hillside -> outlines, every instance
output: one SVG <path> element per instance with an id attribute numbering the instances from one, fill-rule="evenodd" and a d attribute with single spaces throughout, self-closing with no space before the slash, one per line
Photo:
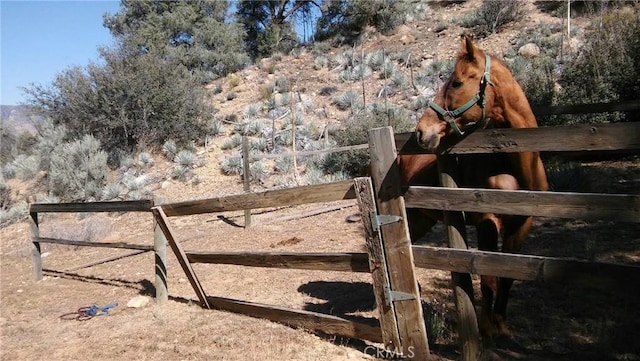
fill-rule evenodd
<path id="1" fill-rule="evenodd" d="M 389 35 L 383 35 L 370 28 L 363 37 L 364 43 L 354 47 L 332 47 L 324 43 L 304 47 L 290 55 L 279 55 L 263 59 L 256 64 L 212 83 L 207 86 L 213 95 L 212 104 L 217 111 L 215 118 L 226 126 L 226 135 L 215 141 L 219 147 L 234 132 L 233 127 L 258 122 L 263 134 L 270 132 L 272 127 L 281 133 L 290 129 L 288 113 L 292 107 L 301 114 L 301 123 L 307 127 L 308 137 L 320 140 L 325 126 L 334 131 L 341 129 L 352 116 L 352 109 L 338 106 L 336 100 L 347 93 L 355 93 L 361 105 L 383 104 L 408 111 L 409 122 L 417 120 L 424 108 L 425 99 L 430 99 L 441 84 L 437 77 L 428 78 L 436 81 L 422 87 L 416 79 L 422 73 L 431 73 L 453 59 L 460 47 L 460 35 L 469 31 L 458 24 L 465 13 L 476 10 L 481 1 L 469 1 L 462 4 L 435 5 L 427 8 L 422 16 L 425 20 L 416 20 L 402 25 Z M 562 19 L 549 15 L 529 2 L 525 18 L 520 22 L 507 25 L 505 29 L 496 34 L 477 40 L 477 44 L 491 54 L 502 57 L 507 53 L 516 54 L 523 39 L 519 38 L 528 29 L 542 28 L 557 29 L 561 27 Z M 396 85 L 389 75 L 386 79 L 381 70 L 375 70 L 363 80 L 343 80 L 350 63 L 365 63 L 369 57 L 379 54 L 382 49 L 393 65 L 394 75 L 402 79 L 402 85 Z M 239 154 L 237 150 L 225 150 L 220 153 L 214 147 L 207 150 L 226 157 Z M 274 180 L 270 179 L 255 186 L 274 186 Z M 319 146 L 308 140 L 305 145 L 312 149 Z M 576 30 L 585 21 L 578 18 Z M 292 97 L 296 99 L 291 107 L 287 100 Z M 197 173 L 217 174 L 203 169 Z M 559 41 L 558 33 L 551 35 Z M 412 76 L 417 87 L 412 87 Z M 389 89 L 385 98 L 383 89 Z M 290 151 L 290 143 L 284 146 Z M 298 145 L 297 151 L 305 149 Z M 202 177 L 203 184 L 209 182 Z M 208 167 L 215 165 L 208 162 Z"/>

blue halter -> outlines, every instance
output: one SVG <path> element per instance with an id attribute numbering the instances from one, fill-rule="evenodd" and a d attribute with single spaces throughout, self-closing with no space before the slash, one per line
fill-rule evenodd
<path id="1" fill-rule="evenodd" d="M 485 54 L 485 67 L 483 75 L 480 82 L 480 88 L 478 93 L 473 98 L 463 105 L 453 110 L 446 110 L 432 101 L 429 100 L 428 107 L 434 110 L 459 136 L 463 136 L 472 126 L 474 129 L 479 125 L 485 123 L 486 103 L 485 91 L 487 84 L 493 85 L 490 78 L 490 71 L 491 61 L 489 56 Z M 461 130 L 455 122 L 456 119 L 469 109 L 476 104 L 480 106 L 482 110 L 482 116 L 480 122 L 471 122 L 464 126 L 465 130 Z"/>

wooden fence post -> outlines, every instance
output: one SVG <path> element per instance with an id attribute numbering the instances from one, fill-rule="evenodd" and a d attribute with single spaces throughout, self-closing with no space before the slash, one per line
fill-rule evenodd
<path id="1" fill-rule="evenodd" d="M 403 356 L 413 359 L 422 360 L 429 358 L 429 348 L 418 285 L 415 277 L 413 256 L 408 228 L 405 205 L 402 195 L 400 170 L 397 161 L 397 151 L 393 131 L 391 127 L 373 129 L 369 131 L 369 143 L 371 163 L 371 175 L 374 183 L 378 205 L 379 214 L 381 219 L 397 219 L 390 222 L 383 221 L 379 222 L 383 241 L 385 254 L 389 271 L 390 288 L 387 293 L 387 302 L 395 302 L 396 313 Z"/>
<path id="2" fill-rule="evenodd" d="M 248 138 L 245 134 L 242 139 L 242 143 L 243 175 L 243 190 L 248 193 L 250 190 L 250 179 L 251 175 L 250 170 L 249 147 L 248 142 Z M 251 227 L 251 209 L 245 209 L 244 211 L 245 225 L 244 223 L 245 228 Z"/>
<path id="3" fill-rule="evenodd" d="M 473 303 L 473 287 L 470 274 L 451 272 L 452 284 L 457 313 L 458 324 L 458 333 L 462 354 L 462 360 L 467 361 L 473 361 L 477 360 L 482 350 L 480 345 L 478 325 Z M 444 220 L 449 248 L 454 248 L 467 249 L 465 222 L 463 212 L 448 211 L 444 211 Z M 459 170 L 457 164 L 457 158 L 452 155 L 438 155 L 438 169 L 440 178 L 440 182 L 443 187 L 457 188 Z"/>
<path id="4" fill-rule="evenodd" d="M 366 177 L 354 178 L 354 185 L 366 237 L 366 243 L 369 262 L 369 266 L 372 276 L 373 288 L 378 311 L 383 342 L 386 349 L 394 352 L 401 349 L 400 337 L 398 333 L 398 326 L 395 314 L 395 307 L 393 302 L 387 303 L 385 296 L 385 290 L 390 288 L 386 258 L 384 252 L 384 247 L 379 229 L 375 226 L 373 217 L 377 217 L 377 211 L 371 178 Z"/>
<path id="5" fill-rule="evenodd" d="M 154 216 L 154 240 L 155 262 L 155 289 L 156 293 L 155 296 L 157 304 L 165 304 L 168 300 L 167 275 L 167 259 L 166 254 L 167 240 L 160 226 Z M 154 200 L 154 205 L 163 203 L 164 199 Z"/>
<path id="6" fill-rule="evenodd" d="M 34 265 L 34 276 L 36 281 L 42 280 L 43 276 L 42 261 L 41 252 L 41 248 L 40 243 L 36 241 L 40 237 L 39 231 L 38 212 L 30 212 L 30 225 L 32 241 L 33 246 L 32 251 L 32 257 Z"/>

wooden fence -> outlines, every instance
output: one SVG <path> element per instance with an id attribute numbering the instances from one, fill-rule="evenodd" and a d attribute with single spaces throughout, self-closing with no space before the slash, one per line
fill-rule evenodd
<path id="1" fill-rule="evenodd" d="M 429 349 L 414 267 L 437 269 L 454 272 L 454 276 L 466 273 L 501 276 L 518 279 L 552 281 L 569 277 L 593 277 L 594 273 L 615 283 L 620 276 L 640 278 L 640 267 L 607 264 L 563 259 L 411 245 L 406 218 L 406 207 L 440 209 L 453 218 L 460 211 L 494 212 L 504 214 L 539 215 L 567 218 L 608 219 L 640 223 L 640 195 L 587 194 L 428 187 L 401 187 L 396 155 L 420 153 L 411 133 L 394 135 L 391 127 L 370 130 L 369 137 L 372 172 L 371 177 L 333 183 L 157 205 L 150 201 L 71 204 L 32 204 L 30 211 L 33 226 L 34 262 L 41 276 L 40 243 L 58 243 L 90 246 L 81 242 L 40 237 L 37 213 L 42 212 L 95 212 L 152 211 L 157 227 L 156 244 L 168 241 L 203 306 L 242 313 L 320 332 L 383 343 L 391 352 L 417 359 L 429 358 Z M 367 253 L 297 253 L 184 251 L 170 223 L 170 217 L 326 202 L 358 198 L 366 235 Z M 214 263 L 253 266 L 371 273 L 379 315 L 379 326 L 358 323 L 340 317 L 207 295 L 192 267 L 192 263 Z M 536 151 L 557 151 L 561 152 L 622 150 L 640 152 L 640 123 L 615 124 L 527 129 L 499 129 L 476 131 L 449 150 L 449 154 Z M 480 351 L 475 313 L 462 288 L 458 287 L 455 292 L 459 318 L 458 322 L 464 360 L 475 359 Z M 113 243 L 105 245 L 123 248 L 130 247 L 142 252 L 151 250 L 150 246 L 139 246 Z M 163 278 L 166 286 L 166 271 L 156 279 Z"/>
<path id="2" fill-rule="evenodd" d="M 166 240 L 157 225 L 153 228 L 154 245 L 131 244 L 122 242 L 94 242 L 55 238 L 41 236 L 39 225 L 39 213 L 70 213 L 74 212 L 91 213 L 118 212 L 150 212 L 154 204 L 154 200 L 141 200 L 137 201 L 98 202 L 84 203 L 59 203 L 55 204 L 45 203 L 35 203 L 30 205 L 29 211 L 31 228 L 32 247 L 32 257 L 34 265 L 34 275 L 36 280 L 42 279 L 43 275 L 41 248 L 41 243 L 69 245 L 83 247 L 97 247 L 136 250 L 129 254 L 111 257 L 77 267 L 72 270 L 89 267 L 144 253 L 151 251 L 155 251 L 155 279 L 156 301 L 161 304 L 168 299 L 166 269 Z"/>
<path id="3" fill-rule="evenodd" d="M 498 276 L 524 280 L 541 280 L 545 282 L 572 279 L 598 279 L 601 286 L 619 285 L 620 281 L 640 280 L 640 267 L 542 257 L 467 250 L 463 225 L 454 224 L 447 219 L 461 219 L 461 212 L 487 212 L 501 214 L 604 220 L 640 223 L 640 196 L 636 194 L 586 194 L 561 192 L 507 191 L 480 189 L 457 189 L 455 173 L 445 169 L 444 179 L 450 182 L 447 188 L 410 186 L 403 190 L 399 181 L 399 169 L 387 159 L 396 159 L 398 154 L 414 154 L 422 152 L 417 148 L 413 133 L 401 134 L 394 136 L 390 127 L 370 130 L 372 169 L 378 170 L 372 174 L 377 188 L 402 195 L 406 207 L 444 210 L 450 248 L 412 246 L 415 266 L 452 272 L 458 317 L 458 331 L 464 360 L 476 360 L 481 350 L 476 316 L 470 298 L 465 291 L 465 285 L 470 283 L 470 279 L 461 278 L 460 273 Z M 477 131 L 447 150 L 449 154 L 460 154 L 533 151 L 562 152 L 622 151 L 626 153 L 640 154 L 640 123 L 620 123 L 614 124 L 550 127 L 531 129 L 498 129 Z"/>
<path id="4" fill-rule="evenodd" d="M 369 177 L 353 180 L 216 198 L 158 205 L 152 209 L 158 223 L 185 272 L 200 301 L 204 307 L 238 312 L 324 333 L 385 343 L 386 347 L 394 352 L 410 352 L 420 358 L 428 353 L 428 347 L 417 286 L 410 260 L 411 252 L 409 238 L 401 238 L 391 247 L 395 250 L 390 257 L 395 257 L 393 264 L 407 271 L 387 270 L 381 237 L 374 237 L 379 232 L 370 217 L 376 206 Z M 302 253 L 280 252 L 234 252 L 188 251 L 183 250 L 168 218 L 207 213 L 232 211 L 335 201 L 358 198 L 361 205 L 368 205 L 362 209 L 363 218 L 371 237 L 367 237 L 368 253 Z M 355 322 L 336 316 L 207 295 L 192 267 L 192 263 L 229 264 L 249 266 L 353 272 L 372 272 L 376 300 L 380 316 L 380 326 L 375 326 Z M 397 313 L 393 302 L 389 302 L 389 296 L 401 290 L 389 287 L 389 274 L 393 274 L 392 278 L 405 279 L 405 283 L 411 286 L 403 295 L 411 294 L 412 304 L 405 303 Z M 407 229 L 405 217 L 394 221 Z"/>

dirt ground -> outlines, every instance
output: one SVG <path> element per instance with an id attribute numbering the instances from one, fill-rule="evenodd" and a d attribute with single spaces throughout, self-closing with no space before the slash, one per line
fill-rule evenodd
<path id="1" fill-rule="evenodd" d="M 197 298 L 173 254 L 169 255 L 168 268 L 169 302 L 161 307 L 152 303 L 142 308 L 126 308 L 129 299 L 139 295 L 154 296 L 154 266 L 152 253 L 146 253 L 86 268 L 76 269 L 82 265 L 132 251 L 43 244 L 45 279 L 34 283 L 29 227 L 26 221 L 1 228 L 1 360 L 45 359 L 58 360 L 90 359 L 95 360 L 161 359 L 169 360 L 353 360 L 374 358 L 376 344 L 314 334 L 267 321 L 220 311 L 203 309 L 196 304 Z M 640 297 L 636 284 L 627 284 L 623 290 L 604 291 L 593 285 L 578 284 L 568 280 L 563 284 L 543 284 L 532 282 L 515 282 L 509 309 L 511 326 L 520 347 L 495 351 L 504 359 L 529 360 L 640 360 L 640 315 L 637 307 Z M 254 212 L 253 228 L 243 229 L 242 212 L 171 218 L 171 224 L 186 250 L 246 250 L 318 252 L 364 252 L 364 238 L 361 224 L 345 221 L 358 211 L 355 201 L 342 201 L 340 210 L 300 219 L 286 220 L 291 216 L 327 206 L 323 204 Z M 328 313 L 369 320 L 376 317 L 369 275 L 339 272 L 270 269 L 222 265 L 198 265 L 193 265 L 207 294 Z M 538 218 L 523 253 L 576 258 L 640 265 L 640 225 Z M 152 216 L 144 213 L 126 214 L 65 215 L 47 214 L 41 220 L 41 236 L 153 245 Z M 434 309 L 444 316 L 444 327 L 432 349 L 440 359 L 457 359 L 454 311 L 447 272 L 417 270 L 425 309 Z M 240 193 L 237 178 L 219 176 L 208 191 L 192 185 L 177 185 L 171 193 L 175 198 L 189 199 L 196 191 L 209 197 L 219 193 Z M 99 306 L 118 302 L 109 314 L 82 321 L 62 319 L 63 315 L 94 304 Z M 445 245 L 440 225 L 422 243 Z M 637 158 L 627 164 L 638 175 Z"/>

